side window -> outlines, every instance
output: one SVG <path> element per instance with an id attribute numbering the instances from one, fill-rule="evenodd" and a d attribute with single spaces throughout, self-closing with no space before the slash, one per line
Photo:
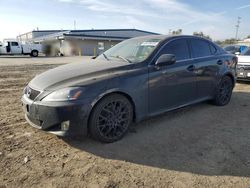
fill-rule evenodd
<path id="1" fill-rule="evenodd" d="M 166 45 L 160 52 L 160 55 L 165 54 L 174 54 L 176 56 L 176 60 L 178 61 L 188 59 L 190 59 L 190 55 L 188 45 L 186 40 L 184 39 L 179 39 L 175 40 Z"/>
<path id="2" fill-rule="evenodd" d="M 217 52 L 217 50 L 215 46 L 211 44 L 210 45 L 210 50 L 212 55 L 215 55 Z"/>
<path id="3" fill-rule="evenodd" d="M 18 46 L 18 43 L 16 42 L 11 42 L 11 46 Z"/>
<path id="4" fill-rule="evenodd" d="M 212 55 L 212 54 L 210 50 L 210 46 L 209 43 L 203 40 L 196 39 L 192 39 L 194 40 L 191 40 L 191 44 L 193 52 L 194 59 L 195 58 L 210 56 Z"/>

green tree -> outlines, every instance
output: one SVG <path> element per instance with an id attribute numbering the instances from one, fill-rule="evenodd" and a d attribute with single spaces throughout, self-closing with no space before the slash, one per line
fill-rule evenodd
<path id="1" fill-rule="evenodd" d="M 220 41 L 222 40 L 218 40 L 214 42 L 221 46 L 223 46 L 232 45 L 237 43 L 237 40 L 234 38 L 230 38 L 232 39 L 227 39 Z"/>
<path id="2" fill-rule="evenodd" d="M 208 35 L 206 35 L 202 32 L 194 32 L 193 34 L 194 36 L 198 36 L 209 40 L 212 40 L 210 36 Z"/>
<path id="3" fill-rule="evenodd" d="M 179 30 L 175 30 L 170 33 L 173 35 L 181 35 L 182 33 L 182 29 L 177 29 Z"/>

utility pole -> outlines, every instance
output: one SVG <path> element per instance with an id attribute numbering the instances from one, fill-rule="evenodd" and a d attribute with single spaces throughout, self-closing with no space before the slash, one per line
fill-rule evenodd
<path id="1" fill-rule="evenodd" d="M 238 34 L 240 26 L 241 21 L 241 17 L 238 17 L 236 28 L 236 37 L 235 38 L 237 42 L 238 39 Z"/>
<path id="2" fill-rule="evenodd" d="M 74 30 L 76 30 L 76 20 L 74 20 Z"/>

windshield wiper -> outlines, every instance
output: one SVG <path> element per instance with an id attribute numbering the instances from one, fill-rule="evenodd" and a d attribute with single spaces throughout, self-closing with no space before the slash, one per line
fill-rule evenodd
<path id="1" fill-rule="evenodd" d="M 109 61 L 109 58 L 105 55 L 107 54 L 103 53 L 102 54 L 105 58 L 105 59 Z"/>
<path id="2" fill-rule="evenodd" d="M 129 63 L 131 63 L 133 62 L 129 60 L 129 59 L 119 55 L 115 56 L 109 56 L 112 57 L 119 58 Z"/>

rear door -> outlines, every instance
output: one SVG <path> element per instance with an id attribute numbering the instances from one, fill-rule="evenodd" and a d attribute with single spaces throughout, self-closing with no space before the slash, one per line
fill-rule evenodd
<path id="1" fill-rule="evenodd" d="M 177 61 L 175 64 L 166 66 L 158 67 L 154 65 L 150 65 L 149 70 L 149 110 L 151 115 L 153 115 L 168 110 L 172 109 L 191 102 L 196 99 L 196 76 L 194 70 L 193 62 L 190 56 L 190 52 L 188 44 L 186 39 L 175 39 L 164 46 L 159 52 L 156 57 L 154 61 L 155 61 L 163 54 L 175 54 Z"/>
<path id="2" fill-rule="evenodd" d="M 201 39 L 189 39 L 189 41 L 192 51 L 192 58 L 193 58 L 196 69 L 197 87 L 197 96 L 199 99 L 203 99 L 213 97 L 216 82 L 220 67 L 221 66 L 223 65 L 223 59 L 221 59 L 216 55 L 217 51 L 217 48 L 211 43 L 205 40 Z"/>
<path id="3" fill-rule="evenodd" d="M 18 42 L 10 42 L 10 47 L 12 55 L 13 54 L 21 54 L 22 53 L 22 49 Z"/>

